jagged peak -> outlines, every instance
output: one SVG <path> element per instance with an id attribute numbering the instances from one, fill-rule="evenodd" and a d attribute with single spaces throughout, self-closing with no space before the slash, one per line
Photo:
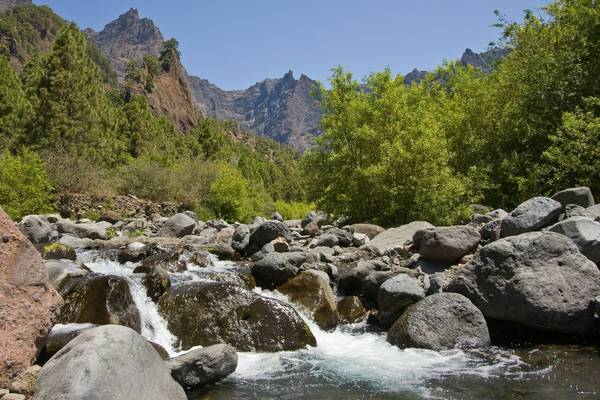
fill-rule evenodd
<path id="1" fill-rule="evenodd" d="M 130 8 L 128 11 L 120 15 L 117 19 L 129 19 L 133 20 L 134 19 L 139 20 L 140 18 L 138 9 L 134 8 Z"/>

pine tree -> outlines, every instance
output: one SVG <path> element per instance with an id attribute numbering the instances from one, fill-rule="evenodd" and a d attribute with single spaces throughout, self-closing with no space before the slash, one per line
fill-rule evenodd
<path id="1" fill-rule="evenodd" d="M 12 148 L 20 142 L 25 131 L 26 124 L 31 116 L 31 105 L 27 99 L 19 78 L 5 57 L 0 56 L 0 150 L 7 148 Z"/>

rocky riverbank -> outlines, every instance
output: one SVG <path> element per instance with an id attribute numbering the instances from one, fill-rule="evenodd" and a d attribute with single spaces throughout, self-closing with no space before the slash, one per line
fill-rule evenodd
<path id="1" fill-rule="evenodd" d="M 0 329 L 2 354 L 12 355 L 0 365 L 1 386 L 11 391 L 12 400 L 21 395 L 38 399 L 162 398 L 193 398 L 236 370 L 239 351 L 245 354 L 294 351 L 321 345 L 322 332 L 340 332 L 353 324 L 387 332 L 387 342 L 401 349 L 423 348 L 443 353 L 457 349 L 485 349 L 526 337 L 529 342 L 556 340 L 573 344 L 596 342 L 599 331 L 600 297 L 600 210 L 588 188 L 571 188 L 550 197 L 536 197 L 526 201 L 509 213 L 499 209 L 475 215 L 468 225 L 437 228 L 426 222 L 416 222 L 390 229 L 368 224 L 339 226 L 320 213 L 312 213 L 303 220 L 285 221 L 276 213 L 270 221 L 258 218 L 250 225 L 220 221 L 199 221 L 191 211 L 165 216 L 67 220 L 58 215 L 26 216 L 16 227 L 2 212 L 1 297 L 22 299 L 17 302 L 2 303 L 2 315 L 12 316 Z M 35 281 L 22 280 L 15 271 L 30 271 L 26 276 L 38 276 Z"/>

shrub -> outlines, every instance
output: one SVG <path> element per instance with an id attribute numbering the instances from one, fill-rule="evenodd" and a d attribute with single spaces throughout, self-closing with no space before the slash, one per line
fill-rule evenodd
<path id="1" fill-rule="evenodd" d="M 53 188 L 49 180 L 41 159 L 33 152 L 25 150 L 15 156 L 6 151 L 0 155 L 0 204 L 11 218 L 18 220 L 25 215 L 52 212 L 54 208 L 55 198 L 53 194 Z"/>
<path id="2" fill-rule="evenodd" d="M 302 219 L 307 216 L 310 212 L 315 209 L 315 205 L 311 203 L 297 202 L 286 202 L 279 200 L 274 203 L 274 209 L 282 215 L 284 219 L 288 220 L 297 219 Z"/>

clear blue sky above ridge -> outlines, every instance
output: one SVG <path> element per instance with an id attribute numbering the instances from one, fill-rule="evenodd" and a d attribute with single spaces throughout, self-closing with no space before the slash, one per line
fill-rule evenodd
<path id="1" fill-rule="evenodd" d="M 104 25 L 132 7 L 138 9 L 141 17 L 149 17 L 157 24 L 166 38 L 173 37 L 179 39 L 183 62 L 189 73 L 207 79 L 224 89 L 243 89 L 263 79 L 280 77 L 289 70 L 293 70 L 296 77 L 303 73 L 314 79 L 327 80 L 332 67 L 339 65 L 361 77 L 389 66 L 396 73 L 409 73 L 413 68 L 432 69 L 444 60 L 459 58 L 466 47 L 479 52 L 486 49 L 490 42 L 498 39 L 500 31 L 492 26 L 497 20 L 493 12 L 497 8 L 511 20 L 521 20 L 525 9 L 531 9 L 538 13 L 547 0 L 284 0 L 169 0 L 111 0 L 93 1 L 71 0 L 33 0 L 37 4 L 47 4 L 66 19 L 74 21 L 82 28 L 102 29 Z"/>

